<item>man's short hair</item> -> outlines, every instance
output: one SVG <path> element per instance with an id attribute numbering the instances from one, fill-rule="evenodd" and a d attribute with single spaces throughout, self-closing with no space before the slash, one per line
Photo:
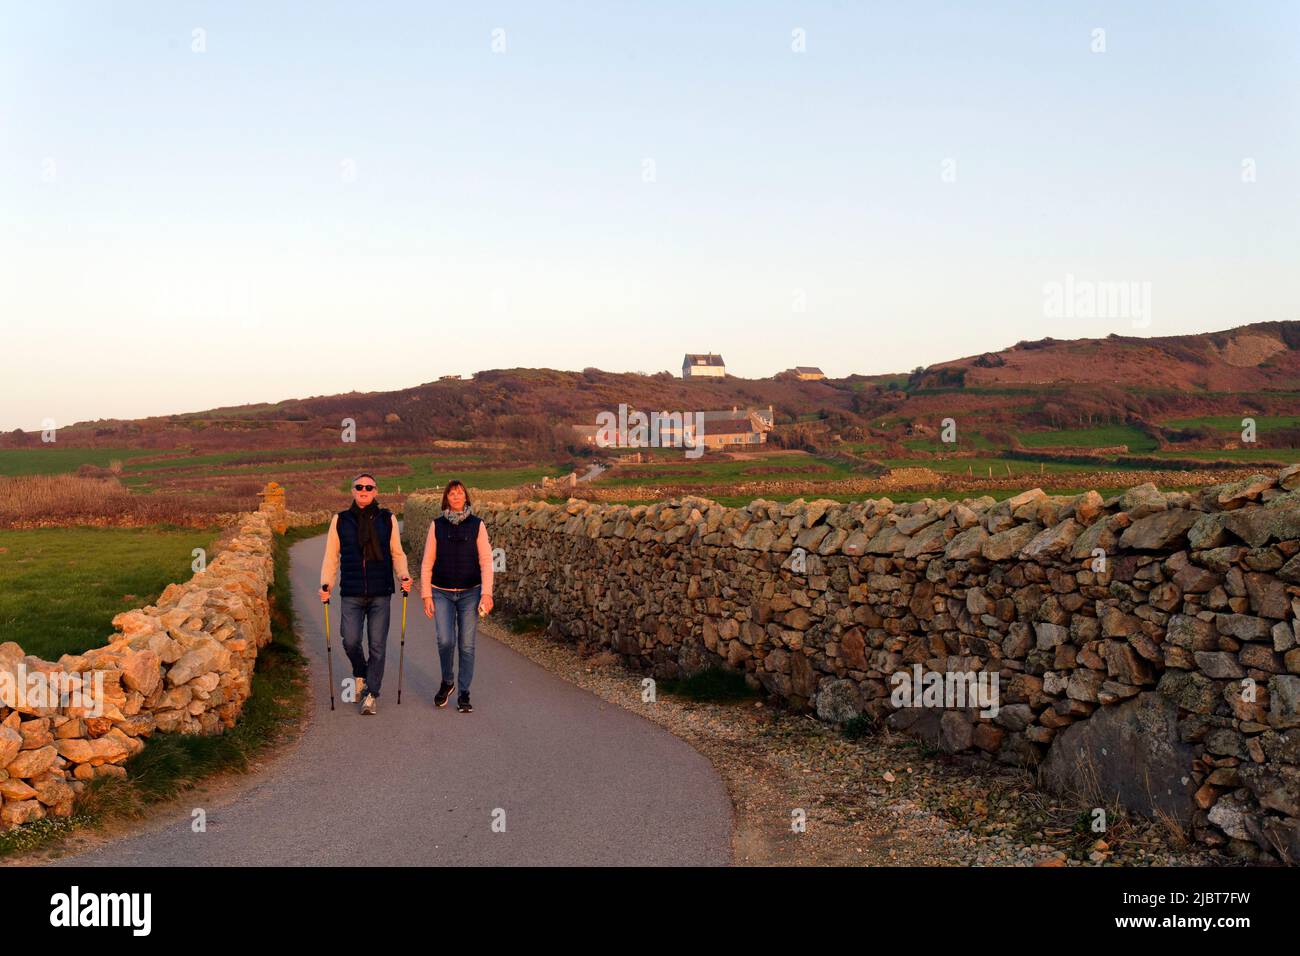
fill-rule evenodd
<path id="1" fill-rule="evenodd" d="M 362 478 L 369 478 L 377 487 L 377 480 L 374 475 L 368 472 L 363 472 L 356 475 L 352 481 L 353 486 Z"/>

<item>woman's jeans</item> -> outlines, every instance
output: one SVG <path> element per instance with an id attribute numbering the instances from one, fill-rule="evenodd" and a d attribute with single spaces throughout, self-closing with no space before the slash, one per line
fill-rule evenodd
<path id="1" fill-rule="evenodd" d="M 468 694 L 473 675 L 478 608 L 482 589 L 481 585 L 455 592 L 432 588 L 435 615 L 436 635 L 443 685 L 450 684 L 455 663 L 456 653 L 459 648 L 459 665 L 456 675 L 458 695 Z"/>
<path id="2" fill-rule="evenodd" d="M 386 642 L 389 627 L 391 595 L 365 597 L 343 596 L 341 603 L 341 633 L 343 647 L 351 663 L 353 678 L 364 678 L 366 692 L 379 697 L 384 673 Z M 366 635 L 369 653 L 368 658 L 363 651 L 363 631 Z"/>

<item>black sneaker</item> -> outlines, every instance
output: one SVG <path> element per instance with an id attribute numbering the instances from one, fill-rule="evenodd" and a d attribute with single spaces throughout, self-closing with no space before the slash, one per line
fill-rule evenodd
<path id="1" fill-rule="evenodd" d="M 470 695 L 467 693 L 459 694 L 457 708 L 460 713 L 472 713 L 473 709 L 470 699 Z"/>
<path id="2" fill-rule="evenodd" d="M 445 683 L 440 685 L 440 689 L 435 696 L 434 701 L 436 707 L 441 708 L 446 706 L 451 693 L 454 688 L 454 684 L 447 684 Z"/>

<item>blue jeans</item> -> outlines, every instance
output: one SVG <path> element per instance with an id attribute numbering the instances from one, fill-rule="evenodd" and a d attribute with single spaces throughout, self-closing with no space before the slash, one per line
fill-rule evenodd
<path id="1" fill-rule="evenodd" d="M 391 595 L 366 597 L 342 596 L 340 627 L 343 647 L 351 663 L 353 678 L 364 678 L 366 692 L 379 696 L 384 672 L 386 641 L 389 626 Z M 369 655 L 368 659 L 362 648 L 362 629 L 366 631 Z"/>
<path id="2" fill-rule="evenodd" d="M 450 684 L 456 659 L 456 653 L 459 648 L 459 667 L 456 673 L 457 690 L 460 695 L 468 694 L 473 675 L 478 607 L 481 595 L 481 585 L 458 591 L 432 589 L 435 612 L 436 637 L 443 684 Z"/>

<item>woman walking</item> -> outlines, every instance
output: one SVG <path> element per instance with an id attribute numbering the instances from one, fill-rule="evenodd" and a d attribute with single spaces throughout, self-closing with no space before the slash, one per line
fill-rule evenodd
<path id="1" fill-rule="evenodd" d="M 441 670 L 441 686 L 434 700 L 437 707 L 445 707 L 454 685 L 458 690 L 458 712 L 471 714 L 470 685 L 473 677 L 477 616 L 489 614 L 493 606 L 492 591 L 493 573 L 491 548 L 484 522 L 473 513 L 467 490 L 458 479 L 447 484 L 442 497 L 442 514 L 432 522 L 427 535 L 421 570 L 422 597 L 426 617 L 436 618 L 435 627 Z M 454 669 L 459 656 L 459 669 Z"/>

